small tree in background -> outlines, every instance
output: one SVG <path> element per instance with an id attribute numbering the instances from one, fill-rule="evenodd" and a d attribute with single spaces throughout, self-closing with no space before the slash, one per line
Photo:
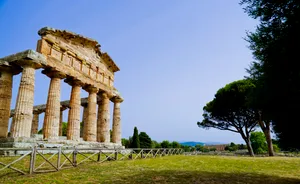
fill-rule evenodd
<path id="1" fill-rule="evenodd" d="M 190 152 L 191 148 L 190 146 L 185 145 L 181 145 L 181 147 L 184 151 L 185 152 Z"/>
<path id="2" fill-rule="evenodd" d="M 196 151 L 207 152 L 209 152 L 209 149 L 200 144 L 199 144 L 195 145 L 195 147 Z"/>
<path id="3" fill-rule="evenodd" d="M 238 149 L 241 150 L 247 149 L 247 146 L 243 144 L 238 144 Z"/>
<path id="4" fill-rule="evenodd" d="M 218 150 L 214 147 L 210 148 L 209 147 L 209 151 L 214 151 Z"/>
<path id="5" fill-rule="evenodd" d="M 161 144 L 154 140 L 152 140 L 152 148 L 161 148 Z"/>
<path id="6" fill-rule="evenodd" d="M 170 148 L 171 146 L 169 142 L 170 141 L 165 140 L 161 142 L 161 147 L 164 148 Z"/>
<path id="7" fill-rule="evenodd" d="M 123 146 L 126 148 L 130 148 L 129 147 L 130 144 L 129 139 L 123 138 L 121 139 L 122 145 Z"/>
<path id="8" fill-rule="evenodd" d="M 134 127 L 134 131 L 132 139 L 132 142 L 130 146 L 132 148 L 140 148 L 140 143 L 138 131 L 137 127 Z"/>
<path id="9" fill-rule="evenodd" d="M 226 146 L 225 149 L 225 150 L 230 151 L 237 151 L 239 147 L 239 146 L 232 142 L 231 141 L 230 145 Z"/>
<path id="10" fill-rule="evenodd" d="M 252 132 L 250 138 L 251 143 L 254 153 L 258 154 L 262 154 L 267 152 L 268 149 L 264 133 L 262 132 Z"/>
<path id="11" fill-rule="evenodd" d="M 195 145 L 196 152 L 197 151 L 202 151 L 203 153 L 204 147 L 204 146 L 200 144 L 199 144 Z"/>
<path id="12" fill-rule="evenodd" d="M 172 148 L 180 148 L 181 146 L 179 142 L 175 141 L 174 140 L 171 144 Z"/>
<path id="13" fill-rule="evenodd" d="M 67 122 L 63 122 L 62 125 L 62 136 L 67 136 Z"/>
<path id="14" fill-rule="evenodd" d="M 139 137 L 140 144 L 140 148 L 151 148 L 152 146 L 152 141 L 150 137 L 145 133 L 147 132 L 140 132 Z"/>

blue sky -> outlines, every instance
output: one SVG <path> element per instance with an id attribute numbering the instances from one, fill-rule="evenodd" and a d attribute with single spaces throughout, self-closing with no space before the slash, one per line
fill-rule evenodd
<path id="1" fill-rule="evenodd" d="M 50 1 L 30 0 L 23 1 L 13 0 L 0 0 L 0 58 L 27 49 L 35 49 L 38 38 L 37 30 L 45 26 L 69 30 L 97 40 L 101 45 L 102 50 L 109 53 L 121 70 L 115 74 L 115 85 L 125 99 L 121 106 L 122 120 L 122 136 L 127 138 L 132 135 L 134 126 L 138 127 L 139 131 L 146 131 L 152 139 L 159 141 L 165 140 L 215 142 L 243 142 L 239 134 L 212 129 L 204 130 L 197 127 L 196 122 L 202 120 L 202 108 L 209 101 L 213 99 L 215 92 L 229 82 L 243 78 L 246 74 L 245 69 L 253 59 L 250 51 L 244 38 L 247 30 L 254 30 L 257 22 L 246 15 L 238 4 L 239 0 L 226 1 L 222 0 L 185 0 L 166 0 L 162 1 L 154 0 L 126 0 L 122 1 L 112 0 L 91 0 L 87 1 L 71 0 L 54 0 Z M 36 73 L 35 105 L 46 103 L 48 87 L 50 79 L 43 75 L 39 69 Z M 14 77 L 12 108 L 14 108 L 20 79 L 20 75 Z M 62 100 L 69 100 L 71 87 L 62 82 Z M 42 128 L 43 115 L 41 115 L 39 128 Z M 64 111 L 64 120 L 67 121 L 67 111 Z M 87 93 L 82 91 L 81 97 L 86 97 Z"/>

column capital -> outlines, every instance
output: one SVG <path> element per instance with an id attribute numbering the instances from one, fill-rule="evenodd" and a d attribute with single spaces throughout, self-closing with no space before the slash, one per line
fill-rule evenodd
<path id="1" fill-rule="evenodd" d="M 91 93 L 98 93 L 99 89 L 91 85 L 86 85 L 88 86 L 84 86 L 83 89 L 88 92 Z"/>
<path id="2" fill-rule="evenodd" d="M 46 110 L 38 109 L 37 110 L 33 110 L 33 114 L 37 114 L 38 115 L 44 112 Z"/>
<path id="3" fill-rule="evenodd" d="M 81 98 L 81 106 L 86 107 L 87 107 L 88 103 L 88 98 Z"/>
<path id="4" fill-rule="evenodd" d="M 63 106 L 61 104 L 60 111 L 63 111 L 67 109 L 69 107 Z"/>
<path id="5" fill-rule="evenodd" d="M 21 73 L 22 69 L 20 66 L 16 65 L 15 66 L 9 65 L 9 63 L 4 61 L 0 61 L 0 71 L 4 71 L 14 74 L 12 75 L 17 75 L 17 74 Z"/>
<path id="6" fill-rule="evenodd" d="M 61 79 L 66 78 L 66 74 L 63 73 L 52 69 L 45 69 L 41 72 L 50 78 L 59 78 Z"/>
<path id="7" fill-rule="evenodd" d="M 20 60 L 16 62 L 18 65 L 22 66 L 22 68 L 32 68 L 37 69 L 42 68 L 42 65 L 40 63 L 36 62 L 34 62 L 34 60 L 27 59 L 23 59 L 21 60 Z"/>
<path id="8" fill-rule="evenodd" d="M 104 99 L 109 99 L 109 97 L 110 97 L 108 93 L 102 91 L 98 93 L 99 98 L 100 96 L 100 101 Z"/>
<path id="9" fill-rule="evenodd" d="M 86 103 L 81 103 L 82 108 L 83 107 L 87 107 L 88 105 L 87 101 Z"/>
<path id="10" fill-rule="evenodd" d="M 125 100 L 124 99 L 118 96 L 113 97 L 111 100 L 113 103 L 121 103 Z"/>
<path id="11" fill-rule="evenodd" d="M 63 81 L 67 83 L 71 86 L 82 86 L 80 87 L 84 86 L 84 83 L 77 79 L 71 78 L 67 78 Z"/>
<path id="12" fill-rule="evenodd" d="M 19 60 L 18 60 L 12 63 L 14 63 L 14 64 L 19 66 L 24 69 L 25 68 L 32 68 L 36 70 L 37 69 L 39 69 L 43 67 L 43 64 L 42 64 L 37 61 L 30 59 L 23 58 Z"/>

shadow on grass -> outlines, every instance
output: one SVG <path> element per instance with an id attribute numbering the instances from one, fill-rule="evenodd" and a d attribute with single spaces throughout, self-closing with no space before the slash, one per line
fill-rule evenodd
<path id="1" fill-rule="evenodd" d="M 111 182 L 114 183 L 157 183 L 182 183 L 205 184 L 300 184 L 300 179 L 288 178 L 277 176 L 273 176 L 254 173 L 218 173 L 208 172 L 198 171 L 200 172 L 192 171 L 186 171 L 166 170 L 161 171 L 149 171 L 141 172 L 138 174 L 128 177 L 122 177 Z"/>
<path id="2" fill-rule="evenodd" d="M 300 184 L 300 179 L 290 178 L 277 176 L 273 176 L 255 173 L 246 172 L 244 173 L 233 173 L 219 172 L 191 171 L 169 170 L 162 170 L 158 171 L 146 170 L 140 169 L 142 170 L 136 171 L 128 172 L 128 174 L 121 176 L 117 176 L 112 173 L 105 176 L 103 175 L 103 171 L 97 172 L 84 172 L 83 170 L 79 173 L 75 170 L 71 171 L 72 175 L 65 175 L 64 172 L 56 172 L 44 174 L 25 175 L 19 175 L 15 173 L 8 173 L 0 176 L 0 183 L 37 183 L 35 184 L 44 183 L 58 183 L 56 184 L 65 183 L 71 184 L 74 183 L 97 183 L 104 184 L 108 183 L 119 184 L 159 184 L 163 183 L 184 184 Z"/>

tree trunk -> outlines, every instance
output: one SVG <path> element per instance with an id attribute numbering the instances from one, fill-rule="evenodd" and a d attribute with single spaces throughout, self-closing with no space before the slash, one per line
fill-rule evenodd
<path id="1" fill-rule="evenodd" d="M 250 140 L 250 136 L 246 136 L 243 131 L 240 131 L 240 133 L 245 142 L 247 146 L 248 152 L 251 157 L 254 157 L 254 153 L 252 148 Z M 249 133 L 246 134 L 249 135 Z"/>
<path id="2" fill-rule="evenodd" d="M 270 131 L 270 124 L 267 125 L 264 131 L 264 132 L 266 139 L 268 147 L 268 150 L 269 156 L 274 156 L 273 144 L 272 141 Z"/>
<path id="3" fill-rule="evenodd" d="M 274 156 L 275 154 L 274 155 L 273 145 L 271 137 L 270 128 L 270 123 L 269 121 L 265 121 L 265 124 L 262 120 L 262 115 L 261 111 L 257 112 L 259 113 L 259 124 L 262 130 L 263 131 L 266 138 L 266 141 L 268 146 L 268 150 L 269 156 Z"/>
<path id="4" fill-rule="evenodd" d="M 250 138 L 246 138 L 245 140 L 249 154 L 252 158 L 253 157 L 255 156 L 251 145 Z"/>

